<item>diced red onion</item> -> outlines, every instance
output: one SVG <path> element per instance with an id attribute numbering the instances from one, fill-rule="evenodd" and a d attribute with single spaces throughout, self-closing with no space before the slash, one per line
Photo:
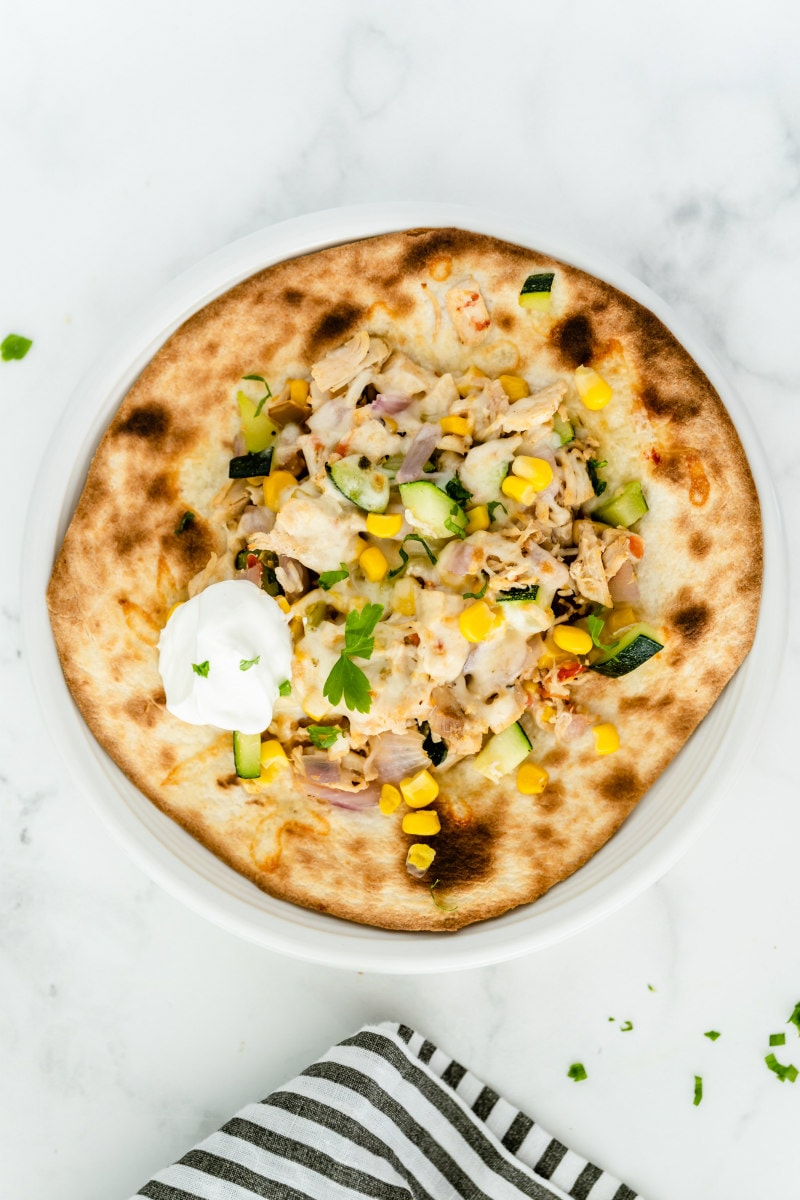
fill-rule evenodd
<path id="1" fill-rule="evenodd" d="M 276 577 L 290 602 L 302 595 L 308 590 L 309 576 L 307 568 L 299 561 L 280 553 L 276 573 Z"/>
<path id="2" fill-rule="evenodd" d="M 380 790 L 377 784 L 372 784 L 357 792 L 349 792 L 315 783 L 307 778 L 298 777 L 298 785 L 308 794 L 318 799 L 326 801 L 332 805 L 337 807 L 354 811 L 359 811 L 374 807 L 378 803 Z"/>
<path id="3" fill-rule="evenodd" d="M 253 566 L 247 568 L 243 577 L 251 582 L 260 588 L 261 584 L 263 567 L 261 562 L 257 561 Z"/>
<path id="4" fill-rule="evenodd" d="M 412 402 L 411 397 L 398 393 L 378 393 L 369 410 L 371 415 L 392 415 L 404 411 Z"/>
<path id="5" fill-rule="evenodd" d="M 609 589 L 612 599 L 615 603 L 637 603 L 640 599 L 640 590 L 634 569 L 630 561 L 626 560 L 617 573 L 609 582 Z"/>
<path id="6" fill-rule="evenodd" d="M 586 714 L 580 713 L 572 713 L 568 722 L 560 721 L 558 731 L 562 740 L 566 742 L 572 742 L 583 736 L 592 723 L 592 718 Z"/>
<path id="7" fill-rule="evenodd" d="M 326 754 L 314 755 L 303 755 L 302 765 L 307 779 L 315 783 L 336 788 L 341 779 L 341 767 L 339 761 L 331 758 Z"/>
<path id="8" fill-rule="evenodd" d="M 275 514 L 265 507 L 254 505 L 248 505 L 242 512 L 237 530 L 237 535 L 246 538 L 255 533 L 260 532 L 266 533 L 270 532 L 275 522 Z"/>
<path id="9" fill-rule="evenodd" d="M 422 424 L 410 444 L 407 454 L 396 475 L 396 483 L 400 483 L 416 481 L 424 476 L 423 467 L 428 461 L 442 435 L 441 427 L 438 422 Z"/>
<path id="10" fill-rule="evenodd" d="M 246 452 L 246 442 L 243 433 L 240 432 L 235 436 L 233 444 L 233 452 L 234 456 L 243 456 Z"/>
<path id="11" fill-rule="evenodd" d="M 402 735 L 386 732 L 370 739 L 370 754 L 366 761 L 365 765 L 375 771 L 381 781 L 396 783 L 402 779 L 409 777 L 430 764 L 428 756 L 422 748 L 422 735 L 413 733 Z"/>

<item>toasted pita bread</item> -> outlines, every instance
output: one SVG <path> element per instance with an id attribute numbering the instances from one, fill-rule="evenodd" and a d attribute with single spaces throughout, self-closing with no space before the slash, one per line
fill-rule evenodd
<path id="1" fill-rule="evenodd" d="M 68 684 L 94 736 L 144 794 L 223 860 L 275 897 L 365 924 L 405 930 L 452 930 L 532 901 L 577 869 L 609 839 L 696 728 L 748 651 L 754 634 L 761 585 L 761 529 L 758 499 L 741 444 L 720 398 L 697 364 L 653 314 L 608 284 L 537 252 L 457 229 L 418 229 L 351 243 L 278 264 L 248 279 L 206 306 L 171 336 L 130 390 L 98 447 L 47 592 L 53 629 Z M 234 774 L 230 733 L 184 724 L 166 711 L 156 644 L 171 607 L 186 596 L 187 582 L 227 545 L 213 501 L 225 481 L 240 421 L 233 397 L 243 375 L 257 371 L 275 382 L 308 374 L 310 365 L 363 328 L 436 372 L 523 372 L 533 383 L 573 377 L 575 367 L 591 363 L 614 385 L 614 403 L 585 419 L 609 461 L 609 488 L 634 477 L 642 481 L 650 506 L 639 527 L 648 547 L 640 576 L 642 618 L 666 632 L 665 650 L 620 680 L 594 676 L 585 682 L 580 699 L 621 734 L 619 752 L 598 758 L 590 736 L 569 747 L 540 732 L 533 750 L 551 778 L 542 796 L 518 793 L 513 775 L 492 786 L 464 760 L 443 776 L 435 872 L 447 912 L 433 902 L 428 885 L 407 875 L 399 814 L 345 811 L 308 796 L 280 777 L 267 793 L 249 794 Z M 474 345 L 458 339 L 445 294 L 461 282 L 478 285 L 492 324 Z M 555 271 L 551 314 L 534 317 L 517 304 L 521 282 L 533 271 Z M 186 510 L 197 514 L 193 524 L 176 533 Z"/>

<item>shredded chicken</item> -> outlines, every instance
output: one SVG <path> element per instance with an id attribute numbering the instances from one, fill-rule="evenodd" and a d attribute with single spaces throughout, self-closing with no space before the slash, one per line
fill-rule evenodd
<path id="1" fill-rule="evenodd" d="M 603 564 L 602 545 L 598 538 L 591 521 L 587 520 L 575 521 L 574 535 L 578 545 L 578 552 L 569 569 L 569 574 L 573 581 L 578 592 L 587 599 L 605 607 L 612 607 L 612 601 Z"/>

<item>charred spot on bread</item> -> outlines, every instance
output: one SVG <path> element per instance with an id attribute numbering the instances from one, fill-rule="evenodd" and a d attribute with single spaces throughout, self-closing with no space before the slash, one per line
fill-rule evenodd
<path id="1" fill-rule="evenodd" d="M 171 424 L 171 416 L 166 407 L 156 401 L 152 401 L 133 409 L 124 421 L 117 425 L 117 433 L 130 436 L 157 444 L 163 441 L 169 431 Z"/>
<path id="2" fill-rule="evenodd" d="M 301 305 L 305 298 L 305 294 L 302 290 L 292 287 L 288 287 L 283 290 L 282 297 L 284 302 L 291 307 L 297 307 Z"/>
<path id="3" fill-rule="evenodd" d="M 172 472 L 160 471 L 150 481 L 146 490 L 147 499 L 154 503 L 168 503 L 172 501 L 175 495 L 175 489 Z"/>
<path id="4" fill-rule="evenodd" d="M 591 322 L 585 313 L 575 313 L 555 325 L 551 333 L 551 341 L 564 365 L 573 369 L 590 363 L 594 349 L 594 336 Z"/>
<path id="5" fill-rule="evenodd" d="M 710 552 L 713 544 L 711 538 L 700 530 L 696 530 L 691 535 L 688 541 L 688 547 L 691 554 L 698 558 L 703 558 Z"/>
<path id="6" fill-rule="evenodd" d="M 600 795 L 611 804 L 620 804 L 630 807 L 638 800 L 644 790 L 639 776 L 632 768 L 624 767 L 616 767 L 598 781 L 597 786 Z"/>
<path id="7" fill-rule="evenodd" d="M 176 536 L 174 522 L 169 525 L 168 531 L 163 534 L 161 540 L 162 549 L 172 557 L 177 557 L 181 569 L 190 575 L 196 574 L 206 565 L 217 544 L 215 535 L 204 519 L 197 515 L 192 522 L 188 523 L 180 535 Z"/>
<path id="8" fill-rule="evenodd" d="M 537 809 L 547 813 L 552 813 L 561 808 L 566 798 L 566 791 L 563 784 L 560 780 L 556 779 L 548 782 L 543 792 L 535 798 Z"/>
<path id="9" fill-rule="evenodd" d="M 494 833 L 489 823 L 482 822 L 459 824 L 449 822 L 445 811 L 441 811 L 443 833 L 431 842 L 436 851 L 436 857 L 432 869 L 435 873 L 434 878 L 439 878 L 443 886 L 459 883 L 476 883 L 489 877 L 492 869 Z"/>
<path id="10" fill-rule="evenodd" d="M 671 615 L 671 622 L 683 640 L 690 643 L 696 642 L 703 636 L 711 621 L 711 613 L 707 605 L 703 602 L 687 603 Z"/>

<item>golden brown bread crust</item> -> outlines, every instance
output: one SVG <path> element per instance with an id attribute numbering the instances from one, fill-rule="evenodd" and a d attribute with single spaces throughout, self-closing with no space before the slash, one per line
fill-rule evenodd
<path id="1" fill-rule="evenodd" d="M 705 375 L 654 315 L 609 285 L 545 255 L 457 229 L 410 230 L 345 245 L 279 264 L 243 282 L 192 317 L 170 338 L 133 386 L 101 442 L 52 575 L 47 600 L 66 679 L 95 737 L 148 797 L 219 856 L 273 896 L 348 919 L 396 929 L 455 929 L 533 900 L 581 865 L 612 835 L 705 715 L 752 644 L 761 586 L 761 530 L 758 500 L 744 453 L 723 404 Z M 621 732 L 622 748 L 610 758 L 597 758 L 589 738 L 568 749 L 541 734 L 533 749 L 552 780 L 541 797 L 521 796 L 511 779 L 492 789 L 465 761 L 444 776 L 435 874 L 450 911 L 435 907 L 427 887 L 405 874 L 400 815 L 344 811 L 278 786 L 267 796 L 248 796 L 233 774 L 229 734 L 184 724 L 166 712 L 155 648 L 168 611 L 224 539 L 209 519 L 212 498 L 225 480 L 239 419 L 231 398 L 242 375 L 257 371 L 276 381 L 298 373 L 360 328 L 366 328 L 439 372 L 476 365 L 493 375 L 518 369 L 546 380 L 592 362 L 615 386 L 614 403 L 586 419 L 609 460 L 609 484 L 641 478 L 651 507 L 639 527 L 648 545 L 640 577 L 645 618 L 666 633 L 666 650 L 629 676 L 611 682 L 595 675 L 581 685 L 580 700 Z M 488 337 L 475 349 L 458 343 L 442 300 L 448 287 L 469 279 L 477 280 L 493 320 Z M 533 317 L 516 303 L 527 273 L 555 269 L 552 317 Z M 182 534 L 175 532 L 187 509 L 198 517 Z"/>

